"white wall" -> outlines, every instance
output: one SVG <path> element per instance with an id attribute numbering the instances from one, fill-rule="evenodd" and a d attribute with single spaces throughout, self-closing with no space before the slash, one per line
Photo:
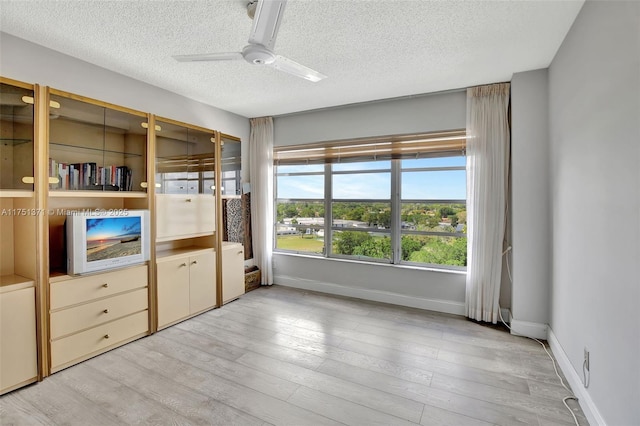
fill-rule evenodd
<path id="1" fill-rule="evenodd" d="M 512 328 L 515 332 L 533 337 L 546 338 L 547 325 L 549 320 L 550 270 L 550 249 L 551 229 L 549 203 L 549 147 L 548 108 L 548 69 L 543 69 L 515 74 L 511 82 L 511 110 L 512 122 L 511 145 L 511 244 L 514 251 L 504 259 L 510 261 L 513 283 L 511 289 Z"/>
<path id="2" fill-rule="evenodd" d="M 274 283 L 355 297 L 458 314 L 464 314 L 465 288 L 465 274 L 365 263 L 274 253 Z M 276 146 L 370 136 L 457 129 L 466 128 L 466 95 L 464 91 L 452 92 L 348 106 L 278 117 L 274 121 L 274 141 Z"/>
<path id="3" fill-rule="evenodd" d="M 549 68 L 549 115 L 551 167 L 552 259 L 551 326 L 553 334 L 576 374 L 582 378 L 583 347 L 590 349 L 591 382 L 582 399 L 593 404 L 596 419 L 611 425 L 640 425 L 640 106 L 640 2 L 593 2 L 587 1 Z"/>
<path id="4" fill-rule="evenodd" d="M 244 117 L 195 101 L 168 91 L 108 70 L 5 33 L 0 33 L 0 75 L 29 83 L 35 83 L 84 96 L 200 126 L 216 130 L 241 138 L 244 146 L 249 140 L 249 120 Z M 244 166 L 247 155 L 243 155 L 243 171 L 249 168 Z"/>
<path id="5" fill-rule="evenodd" d="M 295 114 L 274 118 L 274 142 L 276 146 L 308 143 L 352 138 L 457 129 L 464 129 L 466 125 L 466 91 L 456 91 L 454 92 L 426 95 L 409 98 L 373 102 Z"/>

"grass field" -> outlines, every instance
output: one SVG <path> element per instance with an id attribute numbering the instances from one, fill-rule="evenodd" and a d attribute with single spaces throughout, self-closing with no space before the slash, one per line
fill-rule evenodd
<path id="1" fill-rule="evenodd" d="M 323 253 L 324 242 L 322 239 L 318 239 L 314 236 L 288 235 L 282 235 L 277 237 L 277 241 L 276 244 L 278 249 L 287 250 L 316 253 Z"/>

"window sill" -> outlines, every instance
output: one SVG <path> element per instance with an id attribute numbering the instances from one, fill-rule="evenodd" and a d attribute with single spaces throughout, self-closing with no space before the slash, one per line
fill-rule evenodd
<path id="1" fill-rule="evenodd" d="M 402 269 L 443 273 L 447 273 L 459 275 L 466 275 L 466 270 L 452 269 L 444 267 L 440 268 L 431 266 L 423 266 L 404 264 L 394 264 L 378 262 L 373 262 L 350 259 L 326 257 L 321 255 L 317 255 L 280 251 L 273 251 L 274 255 L 295 257 L 311 259 L 324 261 L 337 262 L 356 264 L 371 266 L 389 267 L 393 268 Z"/>

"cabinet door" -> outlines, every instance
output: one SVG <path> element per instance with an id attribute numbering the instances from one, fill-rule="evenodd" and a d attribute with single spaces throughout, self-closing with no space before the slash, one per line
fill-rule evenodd
<path id="1" fill-rule="evenodd" d="M 156 196 L 157 232 L 156 238 L 159 240 L 164 240 L 175 238 L 213 234 L 215 227 L 215 198 L 211 195 L 190 195 L 160 194 Z"/>
<path id="2" fill-rule="evenodd" d="M 190 281 L 190 310 L 192 314 L 216 306 L 216 278 L 215 255 L 214 251 L 190 257 L 189 261 Z"/>
<path id="3" fill-rule="evenodd" d="M 30 288 L 0 294 L 0 393 L 33 379 L 37 376 L 36 322 L 35 315 L 35 288 Z"/>
<path id="4" fill-rule="evenodd" d="M 190 311 L 189 308 L 189 257 L 179 258 L 180 259 L 158 262 L 157 265 L 157 292 L 158 314 L 158 326 L 161 327 L 168 324 L 188 316 Z"/>
<path id="5" fill-rule="evenodd" d="M 244 251 L 242 245 L 238 244 L 232 244 L 223 248 L 222 268 L 223 292 L 223 304 L 236 298 L 245 293 L 244 274 Z"/>

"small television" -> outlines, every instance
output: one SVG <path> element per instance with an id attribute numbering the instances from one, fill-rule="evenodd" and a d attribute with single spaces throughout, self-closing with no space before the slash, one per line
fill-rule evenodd
<path id="1" fill-rule="evenodd" d="M 112 209 L 113 210 L 80 210 L 67 212 L 66 221 L 67 263 L 67 273 L 72 275 L 81 274 L 118 268 L 129 265 L 139 264 L 149 260 L 150 254 L 149 210 L 143 210 Z"/>

